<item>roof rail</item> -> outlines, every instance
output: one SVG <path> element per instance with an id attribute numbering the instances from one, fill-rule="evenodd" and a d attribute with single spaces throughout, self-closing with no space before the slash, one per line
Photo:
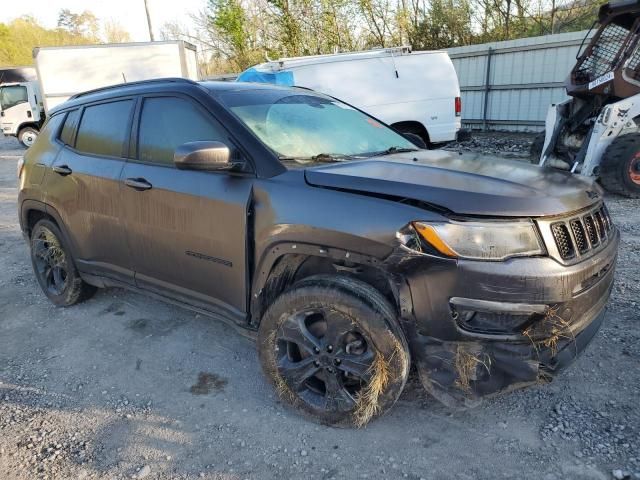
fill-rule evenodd
<path id="1" fill-rule="evenodd" d="M 168 82 L 185 83 L 194 84 L 198 84 L 194 80 L 178 77 L 168 77 L 166 78 L 159 78 L 130 82 L 126 82 L 118 84 L 111 85 L 90 90 L 79 93 L 72 96 L 68 99 L 71 100 L 76 99 L 87 95 L 101 92 L 116 88 L 132 86 Z"/>

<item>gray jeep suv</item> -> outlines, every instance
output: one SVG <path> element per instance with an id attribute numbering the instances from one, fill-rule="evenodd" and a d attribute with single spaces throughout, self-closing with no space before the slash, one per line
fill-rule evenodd
<path id="1" fill-rule="evenodd" d="M 68 306 L 90 297 L 97 287 L 126 286 L 231 323 L 255 337 L 263 369 L 283 400 L 322 423 L 342 426 L 361 425 L 390 408 L 401 394 L 413 363 L 427 392 L 449 405 L 465 405 L 513 387 L 546 382 L 579 354 L 597 333 L 612 286 L 619 236 L 602 201 L 602 189 L 587 178 L 510 161 L 470 162 L 448 152 L 422 150 L 419 139 L 401 135 L 374 118 L 338 100 L 303 89 L 241 83 L 194 82 L 182 79 L 163 79 L 110 87 L 78 95 L 53 110 L 35 145 L 28 150 L 20 167 L 19 213 L 22 230 L 29 243 L 34 272 L 46 296 L 56 305 Z"/>

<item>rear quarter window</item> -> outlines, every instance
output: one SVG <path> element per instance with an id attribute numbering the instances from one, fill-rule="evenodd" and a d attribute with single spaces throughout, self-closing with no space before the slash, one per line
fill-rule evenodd
<path id="1" fill-rule="evenodd" d="M 82 152 L 104 156 L 122 157 L 123 147 L 128 135 L 130 113 L 133 104 L 133 100 L 124 100 L 85 107 L 79 126 L 76 141 L 75 148 Z"/>

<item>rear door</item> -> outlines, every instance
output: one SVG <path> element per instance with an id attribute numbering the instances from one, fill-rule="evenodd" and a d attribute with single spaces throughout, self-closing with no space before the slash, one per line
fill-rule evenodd
<path id="1" fill-rule="evenodd" d="M 128 151 L 129 134 L 135 101 L 131 97 L 88 105 L 69 112 L 57 141 L 64 145 L 54 162 L 47 167 L 46 186 L 46 203 L 55 209 L 60 216 L 73 244 L 74 257 L 80 270 L 99 274 L 133 284 L 133 271 L 129 268 L 130 262 L 128 249 L 121 219 L 121 190 L 120 175 L 124 166 L 124 153 Z"/>
<path id="2" fill-rule="evenodd" d="M 168 294 L 181 300 L 239 318 L 246 309 L 246 248 L 247 214 L 253 178 L 225 172 L 210 172 L 178 170 L 173 163 L 174 150 L 183 143 L 202 140 L 222 141 L 231 147 L 231 140 L 225 128 L 203 107 L 193 98 L 178 94 L 145 96 L 141 100 L 134 124 L 133 136 L 136 140 L 124 169 L 122 196 L 125 205 L 124 213 L 136 282 L 140 287 L 162 294 Z"/>

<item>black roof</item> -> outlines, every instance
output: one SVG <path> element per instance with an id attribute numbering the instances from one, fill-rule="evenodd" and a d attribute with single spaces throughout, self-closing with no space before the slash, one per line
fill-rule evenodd
<path id="1" fill-rule="evenodd" d="M 293 87 L 280 86 L 272 84 L 240 82 L 210 81 L 195 81 L 183 78 L 160 78 L 134 82 L 130 82 L 108 86 L 80 93 L 73 96 L 67 101 L 52 109 L 51 114 L 91 102 L 107 99 L 124 95 L 130 95 L 148 92 L 151 90 L 160 91 L 165 87 L 169 86 L 176 87 L 198 87 L 205 90 L 214 96 L 223 92 L 267 90 L 287 90 Z"/>

